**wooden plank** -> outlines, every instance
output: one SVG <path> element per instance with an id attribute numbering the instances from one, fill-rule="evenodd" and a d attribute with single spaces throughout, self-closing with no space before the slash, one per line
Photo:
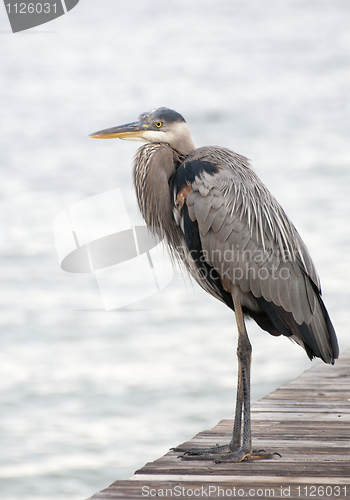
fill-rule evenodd
<path id="1" fill-rule="evenodd" d="M 217 498 L 233 496 L 287 498 L 337 498 L 344 499 L 350 497 L 350 349 L 340 357 L 334 367 L 319 363 L 295 380 L 270 394 L 252 406 L 252 431 L 254 448 L 280 453 L 283 457 L 270 460 L 250 460 L 235 464 L 198 461 L 182 461 L 175 452 L 170 451 L 164 456 L 144 466 L 129 480 L 117 481 L 104 491 L 93 496 L 91 500 L 114 499 L 138 499 L 155 496 L 186 498 L 191 496 Z M 232 429 L 232 420 L 222 420 L 212 429 L 201 432 L 184 445 L 190 447 L 203 447 L 226 443 L 230 440 Z"/>

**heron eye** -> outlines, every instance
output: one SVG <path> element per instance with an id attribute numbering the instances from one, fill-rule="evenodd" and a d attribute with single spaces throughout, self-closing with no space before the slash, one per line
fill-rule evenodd
<path id="1" fill-rule="evenodd" d="M 159 128 L 161 127 L 163 123 L 159 121 L 160 122 L 156 122 L 156 127 Z"/>

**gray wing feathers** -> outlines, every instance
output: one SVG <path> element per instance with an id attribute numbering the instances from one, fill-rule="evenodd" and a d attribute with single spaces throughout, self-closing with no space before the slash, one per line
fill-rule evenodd
<path id="1" fill-rule="evenodd" d="M 276 330 L 286 335 L 290 334 L 296 341 L 305 347 L 309 357 L 317 356 L 330 363 L 338 354 L 338 350 L 335 332 L 321 298 L 320 281 L 307 249 L 299 234 L 280 206 L 250 167 L 246 158 L 223 148 L 200 148 L 188 157 L 185 161 L 208 161 L 218 168 L 212 175 L 206 172 L 191 182 L 191 189 L 186 200 L 191 221 L 197 221 L 203 254 L 207 263 L 215 269 L 221 277 L 222 284 L 227 291 L 232 291 L 232 286 L 238 286 L 249 310 L 258 313 L 264 310 Z"/>
<path id="2" fill-rule="evenodd" d="M 205 174 L 201 177 L 197 177 L 192 184 L 192 191 L 186 199 L 191 220 L 197 220 L 204 254 L 208 263 L 233 284 L 237 284 L 244 293 L 251 292 L 256 298 L 261 297 L 291 313 L 298 324 L 309 323 L 316 309 L 317 298 L 313 286 L 320 290 L 319 279 L 308 252 L 298 233 L 278 203 L 247 164 L 243 165 L 239 157 L 234 169 L 227 166 L 227 159 L 233 164 L 232 153 L 220 149 L 224 157 L 221 164 L 216 155 L 215 160 L 208 155 L 202 155 L 200 159 L 209 161 L 221 167 L 216 175 Z"/>

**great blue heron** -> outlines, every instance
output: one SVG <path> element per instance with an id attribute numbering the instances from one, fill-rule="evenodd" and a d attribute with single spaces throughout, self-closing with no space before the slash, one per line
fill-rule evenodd
<path id="1" fill-rule="evenodd" d="M 146 142 L 137 152 L 134 163 L 133 176 L 139 208 L 148 227 L 161 229 L 173 255 L 184 264 L 199 285 L 234 311 L 238 330 L 238 376 L 236 406 L 232 438 L 229 445 L 197 450 L 178 447 L 176 451 L 187 452 L 182 458 L 189 459 L 238 462 L 247 458 L 272 458 L 270 453 L 252 451 L 250 413 L 250 384 L 251 346 L 245 327 L 244 316 L 251 317 L 264 330 L 275 336 L 284 335 L 300 344 L 305 350 L 309 358 L 319 357 L 326 363 L 333 363 L 339 352 L 335 331 L 321 297 L 320 281 L 308 251 L 299 234 L 281 207 L 251 168 L 247 158 L 225 148 L 212 146 L 195 149 L 187 123 L 180 114 L 168 108 L 162 107 L 141 114 L 137 121 L 91 134 L 93 138 L 116 138 Z"/>

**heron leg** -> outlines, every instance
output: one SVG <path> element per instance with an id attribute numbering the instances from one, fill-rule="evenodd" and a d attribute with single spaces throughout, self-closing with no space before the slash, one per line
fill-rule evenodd
<path id="1" fill-rule="evenodd" d="M 184 452 L 187 454 L 180 458 L 191 460 L 192 459 L 203 460 L 210 455 L 229 454 L 240 448 L 241 440 L 242 415 L 243 399 L 243 391 L 241 365 L 239 358 L 238 361 L 238 378 L 237 387 L 236 406 L 233 433 L 230 443 L 226 445 L 217 445 L 213 447 L 203 448 L 188 448 L 180 446 L 172 449 L 173 451 Z"/>
<path id="2" fill-rule="evenodd" d="M 239 462 L 245 459 L 269 459 L 274 457 L 275 454 L 267 453 L 263 450 L 256 451 L 252 451 L 251 429 L 250 386 L 251 360 L 252 348 L 248 336 L 245 324 L 241 303 L 237 295 L 232 293 L 238 331 L 238 342 L 237 353 L 239 368 L 240 379 L 238 381 L 237 404 L 236 413 L 238 409 L 239 394 L 242 394 L 242 399 L 241 410 L 239 414 L 241 419 L 243 414 L 243 424 L 242 443 L 240 439 L 240 429 L 241 423 L 236 414 L 232 440 L 230 444 L 233 451 L 229 453 L 215 457 L 215 462 Z M 239 384 L 241 384 L 241 393 Z M 237 430 L 235 428 L 237 421 Z"/>
<path id="3" fill-rule="evenodd" d="M 251 434 L 250 399 L 250 382 L 251 358 L 252 348 L 248 336 L 245 325 L 241 303 L 238 297 L 233 293 L 234 307 L 238 331 L 238 345 L 237 349 L 238 365 L 238 376 L 237 391 L 236 408 L 232 439 L 228 445 L 214 447 L 203 449 L 188 449 L 180 447 L 174 448 L 174 451 L 182 451 L 186 453 L 181 458 L 184 460 L 213 460 L 216 462 L 239 462 L 248 458 L 260 459 L 273 458 L 273 454 L 269 454 L 262 451 L 252 451 Z M 243 433 L 242 430 L 242 415 L 243 417 Z"/>
<path id="4" fill-rule="evenodd" d="M 242 365 L 240 360 L 238 356 L 238 372 L 237 389 L 236 404 L 234 424 L 232 438 L 230 443 L 230 447 L 231 451 L 233 451 L 239 448 L 241 443 L 242 423 L 243 398 L 242 368 Z"/>
<path id="5" fill-rule="evenodd" d="M 236 411 L 235 422 L 231 443 L 234 454 L 237 454 L 237 458 L 243 455 L 240 460 L 251 454 L 252 450 L 251 441 L 250 397 L 250 385 L 251 357 L 252 349 L 246 329 L 241 303 L 236 293 L 232 293 L 238 333 L 238 339 L 237 354 L 239 370 Z M 242 413 L 243 411 L 243 435 L 241 439 Z"/>

